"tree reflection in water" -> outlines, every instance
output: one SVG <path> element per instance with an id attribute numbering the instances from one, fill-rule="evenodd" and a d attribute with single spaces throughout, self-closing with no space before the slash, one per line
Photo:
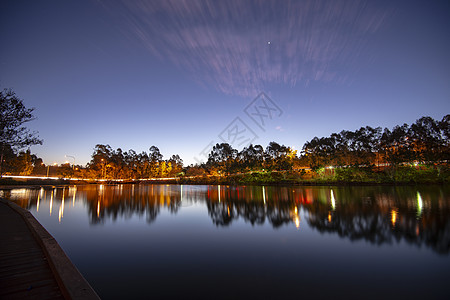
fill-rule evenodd
<path id="1" fill-rule="evenodd" d="M 16 189 L 2 190 L 0 196 L 14 201 L 23 207 L 31 209 L 51 200 L 55 208 L 65 204 L 61 199 L 66 198 L 66 205 L 72 205 L 71 201 L 82 201 L 87 204 L 91 225 L 101 224 L 110 218 L 113 222 L 119 218 L 128 219 L 135 215 L 144 216 L 149 224 L 155 221 L 162 209 L 176 215 L 183 207 L 196 203 L 204 204 L 212 221 L 215 226 L 229 226 L 240 219 L 252 226 L 258 226 L 268 223 L 274 228 L 292 225 L 301 228 L 301 220 L 320 233 L 336 234 L 351 241 L 364 240 L 376 245 L 403 241 L 419 247 L 426 246 L 438 253 L 448 255 L 450 251 L 450 189 L 445 186 L 409 186 L 395 187 L 385 186 L 355 187 L 291 187 L 235 186 L 207 186 L 151 185 L 97 185 L 60 188 Z"/>

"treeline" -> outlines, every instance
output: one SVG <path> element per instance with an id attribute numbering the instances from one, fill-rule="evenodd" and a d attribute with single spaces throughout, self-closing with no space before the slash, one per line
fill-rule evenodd
<path id="1" fill-rule="evenodd" d="M 0 145 L 3 149 L 3 153 L 2 157 L 3 159 L 0 172 L 2 174 L 28 175 L 37 174 L 41 174 L 44 168 L 42 159 L 31 153 L 29 149 L 25 151 L 14 151 L 12 147 L 6 144 L 1 145 L 1 142 Z"/>
<path id="2" fill-rule="evenodd" d="M 291 170 L 295 162 L 298 158 L 295 150 L 272 141 L 265 149 L 259 145 L 251 145 L 240 151 L 233 149 L 231 145 L 225 143 L 221 144 L 216 144 L 213 148 L 206 163 L 187 166 L 183 166 L 183 161 L 179 155 L 173 155 L 168 159 L 164 160 L 160 150 L 155 146 L 150 147 L 149 152 L 136 153 L 133 149 L 124 153 L 120 148 L 114 150 L 108 145 L 96 145 L 92 158 L 85 168 L 78 167 L 72 172 L 76 177 L 85 178 L 127 179 L 159 178 L 208 175 L 215 175 L 219 176 L 256 170 Z M 66 168 L 66 171 L 71 171 Z"/>
<path id="3" fill-rule="evenodd" d="M 232 146 L 226 143 L 216 144 L 212 149 L 208 157 L 207 162 L 197 167 L 204 169 L 202 170 L 211 175 L 231 174 L 236 173 L 243 173 L 251 171 L 256 171 L 265 170 L 269 171 L 278 170 L 291 170 L 296 162 L 298 161 L 297 150 L 294 150 L 290 147 L 273 142 L 270 142 L 268 146 L 264 149 L 261 145 L 250 145 L 244 148 L 240 151 L 232 148 Z"/>
<path id="4" fill-rule="evenodd" d="M 440 122 L 428 117 L 423 117 L 410 125 L 404 124 L 400 126 L 396 126 L 391 130 L 385 127 L 384 131 L 381 127 L 373 128 L 369 126 L 363 127 L 355 131 L 344 130 L 339 133 L 333 133 L 328 137 L 316 137 L 305 143 L 299 156 L 292 148 L 272 142 L 265 148 L 259 145 L 251 145 L 239 152 L 228 144 L 216 144 L 209 155 L 207 162 L 197 167 L 197 176 L 203 173 L 212 175 L 240 173 L 265 170 L 270 171 L 286 171 L 307 168 L 317 171 L 325 167 L 332 168 L 363 167 L 368 168 L 381 167 L 394 169 L 399 166 L 404 164 L 436 166 L 447 165 L 450 158 L 450 115 L 446 115 Z"/>
<path id="5" fill-rule="evenodd" d="M 151 146 L 148 153 L 144 151 L 140 153 L 131 150 L 124 152 L 119 148 L 115 151 L 108 145 L 104 145 L 98 144 L 94 149 L 91 160 L 86 167 L 75 171 L 79 177 L 84 178 L 124 179 L 161 178 L 181 176 L 183 169 L 183 162 L 179 155 L 173 155 L 168 159 L 164 160 L 160 150 L 155 146 Z"/>
<path id="6" fill-rule="evenodd" d="M 54 177 L 71 177 L 91 179 L 126 179 L 161 178 L 174 177 L 183 175 L 183 162 L 179 155 L 173 155 L 168 159 L 164 160 L 160 150 L 155 146 L 150 147 L 149 152 L 145 152 L 137 153 L 133 150 L 124 152 L 119 148 L 115 150 L 108 145 L 99 144 L 95 146 L 90 162 L 86 166 L 74 165 L 67 163 L 59 165 L 55 164 L 51 165 L 45 165 L 42 160 L 35 155 L 30 153 L 30 150 L 17 152 L 17 155 L 10 147 L 6 152 L 5 156 L 5 161 L 3 165 L 4 175 L 34 175 Z"/>
<path id="7" fill-rule="evenodd" d="M 209 175 L 219 177 L 243 174 L 251 174 L 250 182 L 261 180 L 267 182 L 277 181 L 281 173 L 290 173 L 291 181 L 312 179 L 322 176 L 325 170 L 334 169 L 331 180 L 346 181 L 383 181 L 387 179 L 372 176 L 374 171 L 387 170 L 391 180 L 410 181 L 412 177 L 394 177 L 399 167 L 422 168 L 437 170 L 438 177 L 443 166 L 447 171 L 450 158 L 450 115 L 446 115 L 442 120 L 437 121 L 429 117 L 423 117 L 410 125 L 405 124 L 389 129 L 374 128 L 367 126 L 354 131 L 344 130 L 326 137 L 316 137 L 305 143 L 300 154 L 291 147 L 272 142 L 266 147 L 259 145 L 250 145 L 239 151 L 227 143 L 217 144 L 213 147 L 205 163 L 185 166 L 179 155 L 173 155 L 165 160 L 158 147 L 153 146 L 146 152 L 137 153 L 133 150 L 123 151 L 119 148 L 115 150 L 108 145 L 96 145 L 90 162 L 85 166 L 73 166 L 68 163 L 58 166 L 45 166 L 41 159 L 27 151 L 15 154 L 10 147 L 5 152 L 5 157 L 10 157 L 4 165 L 5 171 L 10 174 L 31 175 L 36 174 L 54 176 L 103 179 L 134 179 L 203 176 Z M 361 170 L 372 173 L 361 174 Z M 416 178 L 421 174 L 413 174 Z M 355 180 L 355 174 L 360 177 Z"/>
<path id="8" fill-rule="evenodd" d="M 400 126 L 396 126 L 391 130 L 386 127 L 383 131 L 380 127 L 374 128 L 367 126 L 355 131 L 348 131 L 344 130 L 339 133 L 334 133 L 327 137 L 320 138 L 316 137 L 304 144 L 303 149 L 304 158 L 309 166 L 314 169 L 326 166 L 344 167 L 349 166 L 373 166 L 387 165 L 393 167 L 404 164 L 414 164 L 437 165 L 448 163 L 450 156 L 450 115 L 446 115 L 441 121 L 437 121 L 430 117 L 423 117 L 410 125 L 404 124 Z"/>

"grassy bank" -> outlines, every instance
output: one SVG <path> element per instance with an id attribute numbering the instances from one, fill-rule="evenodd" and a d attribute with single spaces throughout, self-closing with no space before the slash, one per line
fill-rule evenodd
<path id="1" fill-rule="evenodd" d="M 313 171 L 291 171 L 273 172 L 269 171 L 240 174 L 234 174 L 226 176 L 209 176 L 190 178 L 180 178 L 180 182 L 186 184 L 226 184 L 249 185 L 267 184 L 268 185 L 283 185 L 287 184 L 306 185 L 318 185 L 329 184 L 342 185 L 375 184 L 445 184 L 450 182 L 450 168 L 446 167 L 420 167 L 400 166 L 400 167 L 389 169 L 380 169 L 355 167 L 328 169 L 320 169 Z"/>
<path id="2" fill-rule="evenodd" d="M 447 166 L 423 166 L 419 167 L 407 166 L 399 166 L 395 168 L 388 168 L 380 169 L 369 167 L 353 167 L 341 168 L 294 171 L 260 171 L 222 176 L 179 177 L 175 179 L 161 179 L 153 181 L 143 180 L 127 180 L 118 182 L 113 180 L 109 181 L 96 181 L 94 180 L 84 181 L 37 179 L 20 179 L 0 178 L 0 186 L 37 185 L 41 186 L 50 185 L 85 184 L 95 184 L 100 183 L 105 184 L 122 183 L 120 184 L 135 183 L 162 184 L 202 184 L 253 185 L 357 185 L 368 184 L 372 185 L 381 184 L 446 184 L 450 183 L 450 168 Z"/>

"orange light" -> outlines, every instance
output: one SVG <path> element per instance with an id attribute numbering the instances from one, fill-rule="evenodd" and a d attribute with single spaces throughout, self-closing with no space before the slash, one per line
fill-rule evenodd
<path id="1" fill-rule="evenodd" d="M 392 209 L 391 212 L 391 222 L 393 226 L 395 226 L 397 218 L 397 214 L 396 210 Z"/>
<path id="2" fill-rule="evenodd" d="M 64 213 L 64 199 L 65 201 L 64 193 L 64 189 L 63 191 L 62 197 L 61 210 L 61 218 L 63 217 Z"/>
<path id="3" fill-rule="evenodd" d="M 53 197 L 54 191 L 52 191 L 50 200 L 50 204 L 49 213 L 51 217 L 53 205 Z"/>

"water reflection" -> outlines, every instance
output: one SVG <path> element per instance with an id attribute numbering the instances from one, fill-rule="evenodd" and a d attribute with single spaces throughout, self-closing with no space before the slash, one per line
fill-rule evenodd
<path id="1" fill-rule="evenodd" d="M 65 192 L 65 188 L 63 188 L 61 203 L 59 209 L 58 216 L 58 220 L 60 224 L 62 217 L 63 219 L 64 211 L 64 205 L 65 195 L 64 190 Z"/>
<path id="2" fill-rule="evenodd" d="M 52 190 L 50 197 L 51 197 L 50 200 L 50 209 L 49 213 L 51 217 L 52 212 L 53 204 L 54 190 Z"/>
<path id="3" fill-rule="evenodd" d="M 309 210 L 308 221 L 309 225 L 321 232 L 335 233 L 351 240 L 358 240 L 363 239 L 377 245 L 402 241 L 419 246 L 426 246 L 441 254 L 448 254 L 450 249 L 450 223 L 449 218 L 450 214 L 449 203 L 448 193 L 444 193 L 445 188 L 424 188 L 423 192 L 415 192 L 413 188 L 404 187 L 390 188 L 340 189 L 336 200 L 340 206 L 330 215 L 320 201 L 315 201 Z"/>
<path id="4" fill-rule="evenodd" d="M 93 185 L 87 186 L 54 187 L 35 189 L 19 189 L 1 190 L 0 196 L 13 200 L 23 207 L 30 209 L 36 206 L 36 211 L 49 203 L 49 215 L 52 215 L 53 205 L 58 207 L 58 221 L 63 222 L 65 199 L 72 199 L 72 206 L 79 201 L 86 205 L 91 225 L 101 224 L 109 220 L 113 222 L 119 218 L 127 219 L 136 215 L 145 217 L 147 223 L 152 224 L 163 209 L 173 214 L 177 214 L 182 209 L 196 203 L 204 205 L 213 224 L 219 227 L 230 226 L 239 219 L 252 226 L 268 224 L 276 229 L 282 226 L 292 226 L 299 230 L 306 225 L 321 233 L 329 233 L 352 241 L 363 240 L 379 245 L 403 241 L 412 245 L 425 246 L 441 254 L 448 254 L 450 250 L 450 197 L 449 188 L 444 186 L 408 187 L 283 187 L 257 186 L 222 186 L 144 185 Z"/>

